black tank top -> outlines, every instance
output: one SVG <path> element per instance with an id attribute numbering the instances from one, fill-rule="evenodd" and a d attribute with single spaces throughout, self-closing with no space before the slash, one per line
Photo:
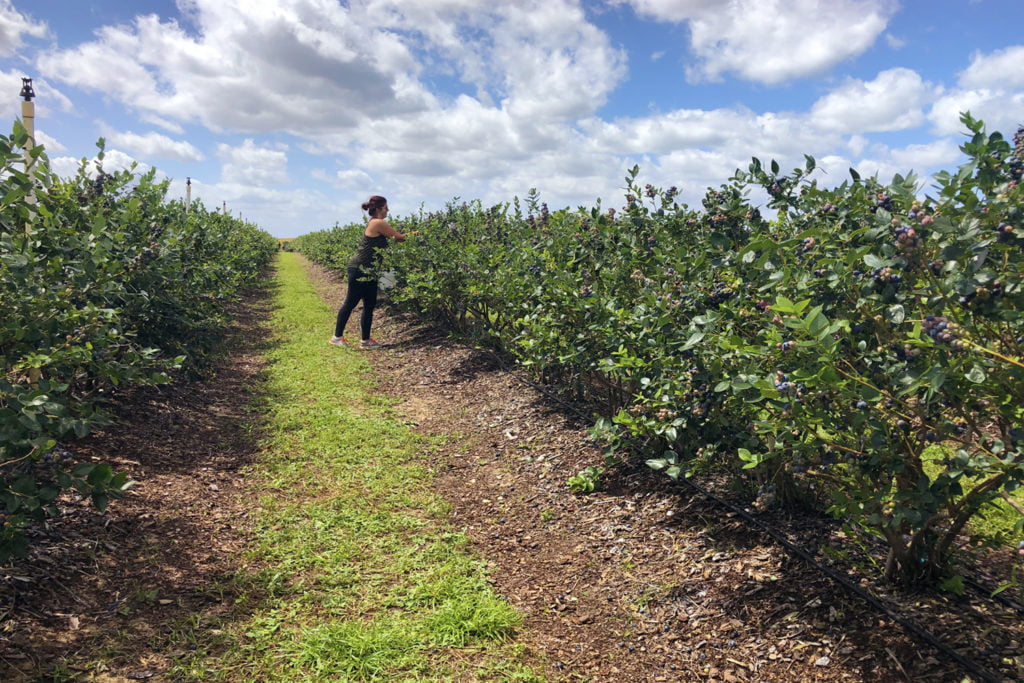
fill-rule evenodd
<path id="1" fill-rule="evenodd" d="M 387 237 L 380 235 L 369 237 L 363 234 L 355 253 L 348 264 L 348 268 L 357 268 L 370 267 L 372 262 L 373 265 L 379 265 L 381 257 L 380 250 L 387 248 L 388 244 Z"/>

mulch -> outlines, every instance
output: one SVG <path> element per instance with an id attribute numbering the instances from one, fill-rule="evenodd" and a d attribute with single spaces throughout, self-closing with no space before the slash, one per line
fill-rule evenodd
<path id="1" fill-rule="evenodd" d="M 487 564 L 494 587 L 525 616 L 518 638 L 529 661 L 552 681 L 946 681 L 977 680 L 946 655 L 913 638 L 889 616 L 854 597 L 735 514 L 640 464 L 607 471 L 598 492 L 575 495 L 565 481 L 586 467 L 603 465 L 600 447 L 589 438 L 589 422 L 516 370 L 507 370 L 492 353 L 468 346 L 416 318 L 382 307 L 373 333 L 387 345 L 368 353 L 380 386 L 415 430 L 446 436 L 442 446 L 422 455 L 437 473 L 436 487 L 452 503 L 451 523 L 469 537 L 472 548 Z M 0 680 L 40 680 L 68 661 L 68 675 L 90 680 L 164 680 L 171 661 L 187 657 L 188 628 L 200 633 L 234 608 L 230 579 L 248 539 L 244 470 L 257 454 L 259 434 L 247 400 L 259 392 L 260 342 L 269 307 L 265 297 L 253 296 L 242 310 L 231 352 L 209 380 L 134 392 L 119 399 L 118 425 L 75 446 L 80 457 L 114 460 L 140 483 L 101 516 L 80 502 L 67 501 L 67 514 L 38 533 L 29 560 L 0 571 Z M 880 593 L 965 656 L 1008 680 L 1024 680 L 1024 629 L 1019 611 L 971 595 L 903 594 L 878 586 L 854 564 L 839 567 L 863 588 Z M 795 541 L 841 545 L 844 539 L 826 522 L 778 510 L 763 517 Z M 308 266 L 314 284 L 331 305 L 340 303 L 343 284 L 316 266 Z M 98 677 L 89 664 L 105 652 L 109 661 Z"/>

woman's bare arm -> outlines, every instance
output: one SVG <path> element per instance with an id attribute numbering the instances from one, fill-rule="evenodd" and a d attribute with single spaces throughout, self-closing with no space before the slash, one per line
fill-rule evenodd
<path id="1" fill-rule="evenodd" d="M 370 220 L 366 229 L 365 234 L 371 237 L 380 235 L 400 241 L 406 240 L 406 235 L 400 233 L 390 226 L 386 220 L 376 218 Z"/>

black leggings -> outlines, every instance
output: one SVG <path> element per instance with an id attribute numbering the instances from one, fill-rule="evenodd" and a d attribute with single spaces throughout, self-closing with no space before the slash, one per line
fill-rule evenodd
<path id="1" fill-rule="evenodd" d="M 361 318 L 361 331 L 363 340 L 370 340 L 370 333 L 373 317 L 373 312 L 376 304 L 378 291 L 378 283 L 376 279 L 368 281 L 362 280 L 368 276 L 357 268 L 349 268 L 347 272 L 348 276 L 348 288 L 346 297 L 341 308 L 338 313 L 335 331 L 335 337 L 343 336 L 349 317 L 359 301 L 363 300 L 363 306 Z"/>

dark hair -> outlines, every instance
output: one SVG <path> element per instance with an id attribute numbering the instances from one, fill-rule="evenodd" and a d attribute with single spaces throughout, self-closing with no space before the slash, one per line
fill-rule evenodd
<path id="1" fill-rule="evenodd" d="M 371 217 L 375 217 L 380 209 L 387 205 L 387 199 L 378 195 L 374 195 L 369 198 L 369 200 L 363 203 L 361 207 L 363 210 L 368 212 Z"/>

